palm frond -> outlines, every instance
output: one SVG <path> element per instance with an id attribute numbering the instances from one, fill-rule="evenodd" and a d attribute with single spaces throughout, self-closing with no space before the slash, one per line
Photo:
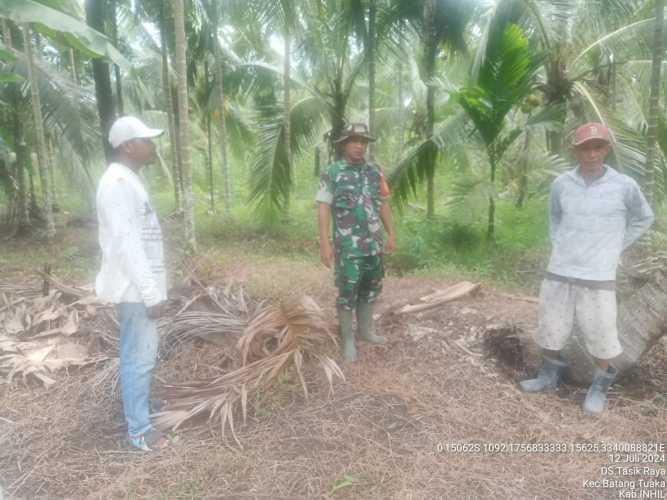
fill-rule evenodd
<path id="1" fill-rule="evenodd" d="M 197 416 L 207 416 L 209 422 L 218 418 L 224 438 L 227 427 L 238 446 L 242 447 L 235 430 L 234 413 L 240 409 L 244 422 L 246 418 L 248 398 L 259 390 L 266 390 L 278 376 L 292 366 L 297 372 L 306 396 L 307 392 L 303 371 L 304 360 L 311 357 L 319 361 L 331 385 L 333 375 L 342 377 L 342 373 L 334 361 L 320 352 L 328 345 L 337 343 L 335 338 L 328 328 L 321 311 L 314 301 L 308 297 L 304 297 L 298 303 L 277 307 L 268 307 L 251 320 L 237 344 L 244 362 L 242 367 L 212 379 L 182 384 L 165 386 L 166 408 L 154 416 L 157 427 L 175 429 Z"/>
<path id="2" fill-rule="evenodd" d="M 257 149 L 251 173 L 251 187 L 250 200 L 257 203 L 259 210 L 268 218 L 282 208 L 287 200 L 292 183 L 293 173 L 290 169 L 285 146 L 283 111 L 282 107 L 275 106 L 262 109 L 257 121 L 258 134 Z M 294 154 L 298 155 L 321 136 L 325 108 L 320 100 L 314 97 L 307 97 L 295 102 L 290 112 L 291 148 Z"/>

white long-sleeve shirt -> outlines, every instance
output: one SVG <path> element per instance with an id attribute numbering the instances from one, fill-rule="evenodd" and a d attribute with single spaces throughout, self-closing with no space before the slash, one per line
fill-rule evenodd
<path id="1" fill-rule="evenodd" d="M 119 163 L 111 163 L 100 180 L 97 192 L 96 202 L 99 227 L 99 242 L 102 252 L 102 265 L 96 280 L 96 293 L 100 299 L 114 303 L 132 302 L 137 303 L 143 302 L 148 308 L 167 299 L 167 287 L 162 234 L 157 216 L 151 205 L 147 192 L 136 173 L 129 168 Z"/>
<path id="2" fill-rule="evenodd" d="M 594 281 L 612 281 L 616 279 L 616 271 L 621 253 L 644 233 L 652 224 L 654 215 L 639 187 L 633 179 L 605 165 L 605 174 L 587 185 L 576 168 L 558 176 L 552 184 L 550 199 L 550 231 L 552 251 L 547 271 L 562 276 Z"/>

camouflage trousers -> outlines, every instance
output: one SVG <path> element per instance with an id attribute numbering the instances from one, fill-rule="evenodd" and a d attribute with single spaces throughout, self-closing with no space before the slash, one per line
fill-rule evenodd
<path id="1" fill-rule="evenodd" d="M 358 302 L 370 303 L 375 301 L 381 292 L 384 273 L 383 256 L 344 257 L 337 255 L 335 269 L 335 282 L 339 292 L 337 300 L 337 306 L 350 310 L 355 309 Z"/>

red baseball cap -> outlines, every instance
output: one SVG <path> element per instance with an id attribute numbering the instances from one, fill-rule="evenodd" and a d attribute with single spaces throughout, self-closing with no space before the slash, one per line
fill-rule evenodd
<path id="1" fill-rule="evenodd" d="M 589 122 L 577 128 L 575 132 L 573 146 L 578 146 L 591 140 L 601 140 L 610 143 L 609 132 L 607 127 L 601 123 L 595 122 Z"/>

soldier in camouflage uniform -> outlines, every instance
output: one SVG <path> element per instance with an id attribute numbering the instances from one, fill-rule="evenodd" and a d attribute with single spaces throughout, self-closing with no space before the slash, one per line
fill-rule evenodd
<path id="1" fill-rule="evenodd" d="M 377 166 L 366 161 L 365 155 L 368 142 L 376 140 L 369 135 L 367 126 L 362 123 L 353 123 L 345 129 L 336 143 L 343 149 L 343 159 L 328 166 L 321 178 L 316 200 L 319 204 L 320 257 L 323 264 L 330 268 L 335 255 L 335 278 L 338 289 L 337 308 L 345 362 L 356 361 L 355 335 L 352 328 L 353 313 L 356 309 L 358 335 L 361 339 L 373 344 L 381 344 L 385 342 L 384 338 L 373 333 L 373 303 L 381 292 L 384 273 L 383 253 L 390 253 L 395 248 L 395 238 L 390 207 L 388 203 L 389 191 L 382 172 Z M 333 220 L 333 248 L 330 241 L 330 220 Z M 387 243 L 383 245 L 382 224 L 387 234 Z"/>

